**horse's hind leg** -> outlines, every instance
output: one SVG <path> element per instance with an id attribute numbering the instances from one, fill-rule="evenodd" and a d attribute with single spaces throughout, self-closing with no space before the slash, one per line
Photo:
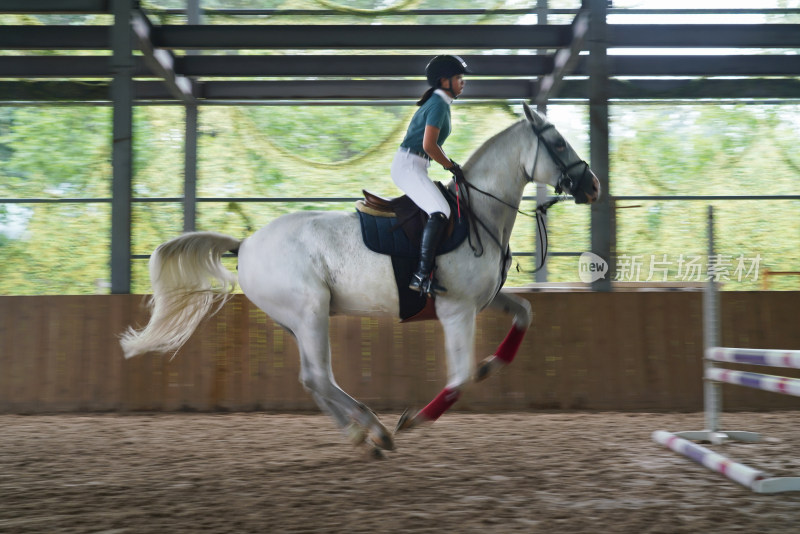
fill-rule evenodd
<path id="1" fill-rule="evenodd" d="M 354 399 L 340 388 L 334 379 L 331 366 L 331 354 L 328 333 L 329 318 L 326 309 L 316 313 L 308 310 L 302 325 L 293 330 L 299 347 L 301 363 L 301 382 L 312 395 L 320 408 L 331 416 L 353 443 L 364 442 L 364 435 L 368 434 L 373 445 L 382 449 L 393 450 L 394 445 L 391 435 L 369 408 Z"/>
<path id="2" fill-rule="evenodd" d="M 312 392 L 312 397 L 320 408 L 333 418 L 342 431 L 346 439 L 355 446 L 365 446 L 369 455 L 373 458 L 380 459 L 384 458 L 383 454 L 380 449 L 371 440 L 368 442 L 367 438 L 369 434 L 367 430 L 348 416 L 346 410 L 342 407 L 328 399 Z"/>
<path id="3" fill-rule="evenodd" d="M 487 357 L 479 363 L 475 377 L 476 383 L 484 380 L 499 369 L 510 363 L 516 355 L 526 332 L 532 321 L 532 313 L 530 303 L 526 300 L 500 291 L 488 306 L 491 308 L 514 314 L 512 328 L 493 354 Z"/>

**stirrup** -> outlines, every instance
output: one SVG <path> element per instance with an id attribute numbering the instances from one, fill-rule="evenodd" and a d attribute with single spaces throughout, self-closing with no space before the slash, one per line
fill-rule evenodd
<path id="1" fill-rule="evenodd" d="M 446 293 L 447 289 L 439 284 L 437 282 L 431 275 L 425 276 L 415 273 L 412 277 L 409 287 L 412 291 L 417 291 L 421 294 L 424 294 L 431 298 Z"/>

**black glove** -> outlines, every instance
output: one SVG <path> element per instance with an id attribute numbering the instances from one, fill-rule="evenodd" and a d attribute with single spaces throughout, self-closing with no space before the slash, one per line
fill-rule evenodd
<path id="1" fill-rule="evenodd" d="M 452 165 L 445 169 L 453 174 L 455 178 L 456 182 L 465 181 L 465 177 L 462 169 L 459 164 L 451 160 Z"/>

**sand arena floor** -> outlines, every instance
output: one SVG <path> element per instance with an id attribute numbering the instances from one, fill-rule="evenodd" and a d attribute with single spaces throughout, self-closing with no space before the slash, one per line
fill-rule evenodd
<path id="1" fill-rule="evenodd" d="M 450 413 L 430 427 L 398 436 L 397 449 L 381 461 L 370 460 L 346 443 L 325 415 L 238 414 L 176 414 L 0 416 L 0 533 L 265 533 L 500 532 L 593 533 L 800 532 L 800 492 L 758 495 L 650 441 L 652 430 L 694 430 L 702 428 L 702 414 L 543 413 L 483 414 Z M 800 412 L 724 414 L 725 428 L 758 431 L 767 438 L 761 444 L 731 444 L 709 447 L 774 475 L 800 476 Z M 398 414 L 382 414 L 383 421 L 393 428 Z"/>

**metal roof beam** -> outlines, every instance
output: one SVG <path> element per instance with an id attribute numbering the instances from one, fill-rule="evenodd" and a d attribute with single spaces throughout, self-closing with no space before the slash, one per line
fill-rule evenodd
<path id="1" fill-rule="evenodd" d="M 413 55 L 394 56 L 310 55 L 203 55 L 175 57 L 174 70 L 184 76 L 205 77 L 331 76 L 340 77 L 420 77 L 431 56 Z M 112 76 L 108 67 L 108 56 L 0 56 L 0 78 L 91 78 Z M 553 70 L 553 57 L 544 55 L 474 56 L 463 56 L 474 72 L 484 76 L 520 76 L 537 77 Z M 142 57 L 136 57 L 135 77 L 147 77 L 151 72 Z"/>
<path id="2" fill-rule="evenodd" d="M 106 13 L 110 13 L 110 0 L 3 0 L 0 4 L 0 14 L 36 13 L 41 14 L 85 14 Z"/>
<path id="3" fill-rule="evenodd" d="M 200 56 L 183 56 L 176 59 L 176 69 L 185 75 L 205 77 L 212 76 L 279 76 L 401 77 L 412 76 L 420 78 L 431 55 L 394 55 L 390 56 L 363 55 L 204 55 Z M 480 76 L 538 76 L 553 70 L 553 56 L 515 55 L 462 55 L 473 72 Z"/>
<path id="4" fill-rule="evenodd" d="M 589 12 L 587 10 L 578 14 L 573 21 L 572 26 L 572 40 L 569 47 L 563 48 L 557 51 L 554 58 L 554 70 L 542 78 L 536 100 L 536 105 L 545 105 L 548 99 L 556 94 L 564 76 L 570 73 L 578 63 L 580 51 L 582 50 L 584 41 L 589 29 Z"/>
<path id="5" fill-rule="evenodd" d="M 757 78 L 732 80 L 718 79 L 636 80 L 609 79 L 608 98 L 612 100 L 680 100 L 711 99 L 800 99 L 800 79 L 772 79 Z M 573 99 L 585 99 L 588 94 L 588 80 L 573 80 L 565 83 L 558 98 Z"/>
<path id="6" fill-rule="evenodd" d="M 337 77 L 418 77 L 430 57 L 419 55 L 399 56 L 303 55 L 204 55 L 175 57 L 175 71 L 185 76 L 208 77 L 330 76 Z M 800 76 L 800 55 L 758 55 L 688 56 L 608 56 L 610 76 Z M 107 56 L 0 56 L 0 78 L 111 78 Z M 545 75 L 554 69 L 553 55 L 468 55 L 463 57 L 479 76 L 534 77 Z M 152 75 L 143 58 L 137 55 L 134 75 L 139 78 Z M 572 75 L 588 75 L 585 59 L 582 55 Z"/>
<path id="7" fill-rule="evenodd" d="M 317 80 L 313 81 L 257 81 L 207 82 L 202 85 L 202 99 L 232 99 L 236 100 L 261 99 L 271 100 L 276 99 L 360 99 L 418 99 L 428 87 L 425 81 L 397 80 L 384 81 L 379 80 L 349 81 Z M 531 98 L 535 93 L 536 83 L 528 80 L 473 80 L 468 83 L 468 96 L 462 94 L 462 98 L 475 99 L 488 99 Z"/>
<path id="8" fill-rule="evenodd" d="M 53 25 L 40 26 L 24 25 L 5 25 L 0 33 L 0 50 L 110 50 L 110 26 L 75 26 Z"/>
<path id="9" fill-rule="evenodd" d="M 688 24 L 616 25 L 608 24 L 608 48 L 627 47 L 711 48 L 800 48 L 800 24 Z"/>
<path id="10" fill-rule="evenodd" d="M 0 56 L 0 78 L 110 78 L 112 74 L 109 64 L 109 56 Z M 139 77 L 152 75 L 143 58 L 139 56 L 134 58 L 134 76 Z"/>
<path id="11" fill-rule="evenodd" d="M 170 49 L 296 49 L 300 50 L 361 49 L 407 50 L 412 49 L 440 49 L 444 44 L 450 49 L 556 49 L 570 46 L 573 29 L 568 25 L 465 25 L 456 27 L 445 25 L 201 25 L 191 26 L 167 25 L 153 28 L 152 42 L 156 47 Z M 688 25 L 608 25 L 609 47 L 742 48 L 800 48 L 800 24 L 754 24 L 718 25 Z M 35 49 L 74 50 L 109 49 L 109 30 L 108 26 L 65 26 L 61 25 L 33 26 L 4 26 L 0 36 L 0 49 L 13 50 Z"/>
<path id="12" fill-rule="evenodd" d="M 672 55 L 668 56 L 632 56 L 612 55 L 607 57 L 610 76 L 800 76 L 800 55 L 759 55 L 725 55 L 691 56 Z M 573 74 L 587 75 L 586 61 L 582 58 Z"/>
<path id="13" fill-rule="evenodd" d="M 165 25 L 157 28 L 155 40 L 158 45 L 170 49 L 417 49 L 439 49 L 445 44 L 450 49 L 485 49 L 500 48 L 523 49 L 558 48 L 568 45 L 570 41 L 570 25 L 556 25 L 544 26 L 531 32 L 531 26 L 519 25 L 281 25 L 213 25 L 193 26 Z"/>
<path id="14" fill-rule="evenodd" d="M 319 100 L 364 101 L 406 100 L 417 99 L 427 86 L 423 81 L 400 80 L 332 81 L 217 81 L 198 84 L 197 104 L 202 105 L 204 100 L 223 101 Z M 616 100 L 762 99 L 761 98 L 800 100 L 800 79 L 750 79 L 724 80 L 716 79 L 670 80 L 638 80 L 624 81 L 611 79 L 608 86 L 608 99 Z M 0 101 L 25 102 L 110 102 L 109 83 L 48 81 L 30 82 L 0 82 Z M 460 100 L 529 100 L 535 96 L 538 88 L 535 82 L 524 80 L 475 80 L 470 82 Z M 178 101 L 160 81 L 139 81 L 134 83 L 134 97 L 139 104 L 148 101 Z M 566 79 L 556 99 L 588 100 L 589 80 L 574 80 Z"/>
<path id="15" fill-rule="evenodd" d="M 134 33 L 137 37 L 140 48 L 144 56 L 145 62 L 156 75 L 163 79 L 167 87 L 172 95 L 186 104 L 194 104 L 195 100 L 193 95 L 194 83 L 188 78 L 176 73 L 174 68 L 175 58 L 171 52 L 157 47 L 153 44 L 151 37 L 154 27 L 146 16 L 139 10 L 134 10 L 132 16 L 132 24 Z"/>

